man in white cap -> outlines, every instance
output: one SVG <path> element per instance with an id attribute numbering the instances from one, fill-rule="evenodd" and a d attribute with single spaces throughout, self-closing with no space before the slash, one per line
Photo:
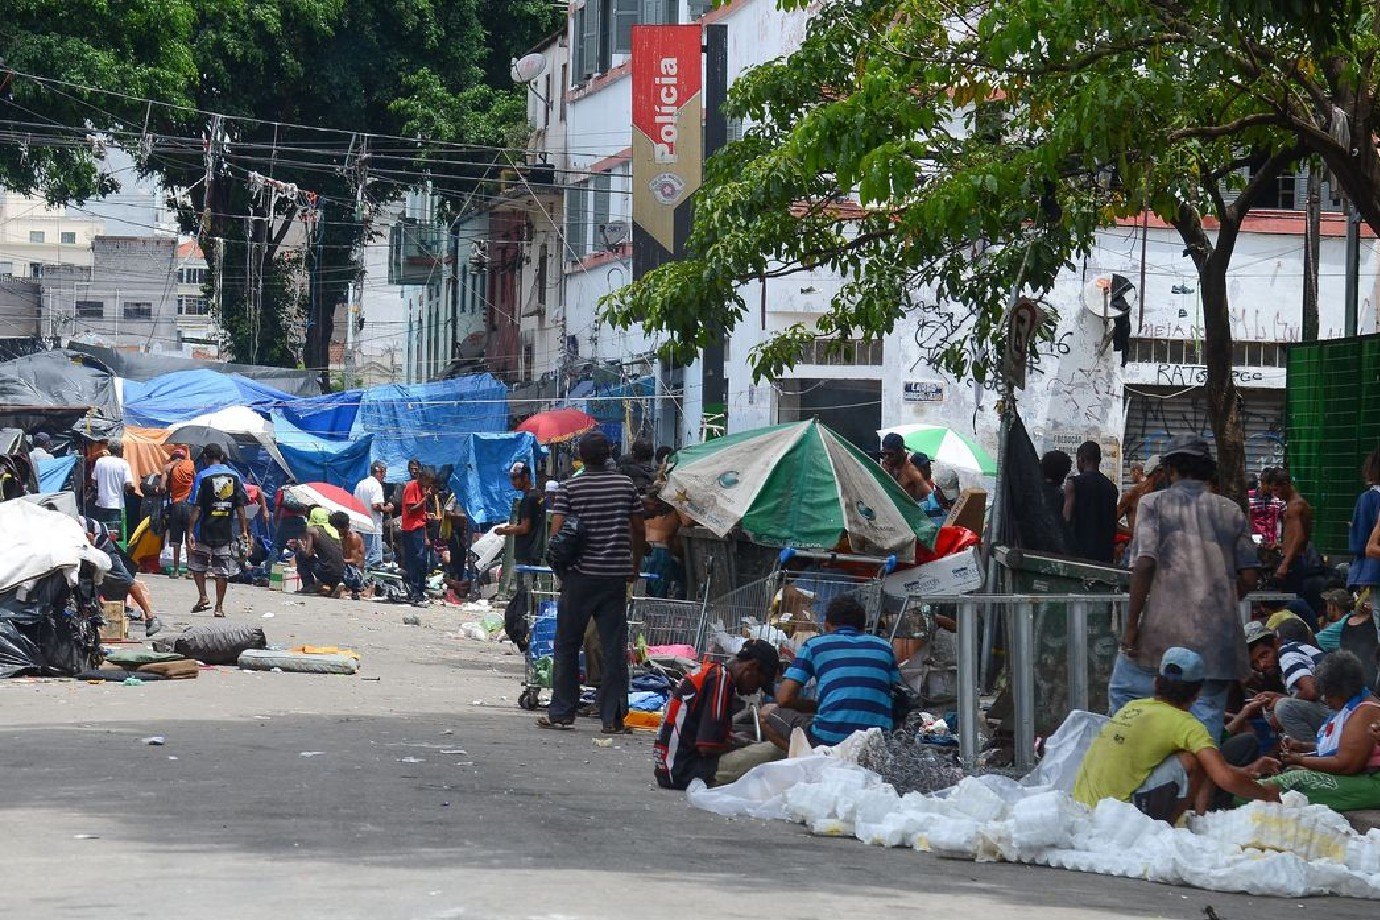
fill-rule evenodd
<path id="1" fill-rule="evenodd" d="M 1247 518 L 1238 504 L 1207 489 L 1216 467 L 1206 442 L 1192 437 L 1173 442 L 1161 457 L 1170 486 L 1141 498 L 1128 557 L 1132 564 L 1129 604 L 1121 646 L 1109 684 L 1109 711 L 1113 714 L 1129 701 L 1153 696 L 1157 665 L 1166 649 L 1176 646 L 1195 649 L 1205 661 L 1205 684 L 1191 708 L 1214 739 L 1222 735 L 1229 685 L 1250 675 L 1250 659 L 1238 615 L 1238 598 L 1256 587 L 1258 561 Z"/>
<path id="2" fill-rule="evenodd" d="M 1225 760 L 1205 726 L 1188 711 L 1207 683 L 1204 659 L 1190 648 L 1170 647 L 1161 658 L 1151 698 L 1134 700 L 1121 708 L 1101 730 L 1084 757 L 1073 790 L 1073 798 L 1092 808 L 1102 799 L 1109 798 L 1129 802 L 1150 817 L 1173 824 L 1191 804 L 1203 812 L 1215 787 L 1244 798 L 1278 802 L 1279 790 L 1257 783 L 1256 778 L 1278 766 L 1271 761 L 1261 759 L 1246 767 L 1234 767 Z"/>
<path id="3" fill-rule="evenodd" d="M 494 532 L 505 536 L 514 535 L 514 560 L 516 564 L 534 566 L 542 564 L 540 557 L 542 529 L 545 523 L 545 507 L 542 493 L 534 488 L 531 474 L 527 464 L 520 461 L 513 464 L 509 471 L 510 484 L 520 495 L 509 523 L 495 527 Z"/>

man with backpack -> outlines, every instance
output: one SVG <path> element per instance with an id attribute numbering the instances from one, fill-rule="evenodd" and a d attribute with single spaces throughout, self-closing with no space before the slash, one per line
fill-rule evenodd
<path id="1" fill-rule="evenodd" d="M 584 436 L 578 446 L 585 473 L 564 482 L 552 505 L 550 555 L 561 555 L 561 544 L 569 542 L 571 529 L 578 532 L 575 549 L 556 567 L 562 581 L 554 650 L 552 698 L 547 715 L 537 719 L 542 728 L 571 728 L 580 702 L 579 655 L 589 621 L 594 620 L 599 634 L 604 669 L 597 700 L 605 733 L 623 733 L 628 691 L 626 603 L 628 586 L 637 578 L 645 543 L 642 503 L 632 479 L 619 473 L 611 460 L 611 444 L 603 433 L 595 431 Z"/>

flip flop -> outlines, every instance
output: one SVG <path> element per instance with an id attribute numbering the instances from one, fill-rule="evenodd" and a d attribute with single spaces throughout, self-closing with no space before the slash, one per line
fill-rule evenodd
<path id="1" fill-rule="evenodd" d="M 212 615 L 217 618 L 224 618 L 228 615 L 222 610 L 218 610 Z"/>
<path id="2" fill-rule="evenodd" d="M 573 729 L 574 721 L 553 720 L 547 716 L 541 716 L 536 721 L 537 727 L 545 729 L 568 730 Z"/>
<path id="3" fill-rule="evenodd" d="M 615 726 L 610 726 L 606 725 L 601 728 L 601 734 L 608 735 L 613 735 L 632 734 L 634 730 L 624 725 L 620 724 Z"/>
<path id="4" fill-rule="evenodd" d="M 211 609 L 212 605 L 209 600 L 203 600 L 196 603 L 191 610 L 192 613 L 199 613 Z"/>

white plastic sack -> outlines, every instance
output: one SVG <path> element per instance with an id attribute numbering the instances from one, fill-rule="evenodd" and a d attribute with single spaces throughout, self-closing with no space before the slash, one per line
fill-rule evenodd
<path id="1" fill-rule="evenodd" d="M 1107 716 L 1082 710 L 1074 710 L 1046 741 L 1043 756 L 1039 764 L 1019 782 L 1024 786 L 1045 786 L 1071 794 L 1084 756 L 1101 729 L 1109 720 Z"/>
<path id="2" fill-rule="evenodd" d="M 1071 843 L 1074 829 L 1078 822 L 1087 820 L 1090 816 L 1090 811 L 1061 792 L 1049 791 L 1019 801 L 1011 808 L 1012 842 L 1018 848 L 1024 850 L 1058 847 L 1066 847 Z"/>
<path id="3" fill-rule="evenodd" d="M 471 552 L 477 557 L 476 569 L 481 572 L 489 568 L 502 553 L 505 545 L 505 537 L 491 530 L 475 539 L 471 546 Z"/>
<path id="4" fill-rule="evenodd" d="M 827 773 L 840 769 L 857 769 L 822 756 L 776 761 L 757 766 L 733 783 L 711 789 L 700 781 L 693 781 L 687 791 L 687 801 L 691 806 L 729 817 L 750 817 L 767 820 L 790 820 L 784 808 L 784 793 L 799 784 L 817 782 Z"/>

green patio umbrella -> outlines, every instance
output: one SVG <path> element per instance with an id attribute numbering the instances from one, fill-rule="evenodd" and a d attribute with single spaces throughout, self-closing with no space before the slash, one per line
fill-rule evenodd
<path id="1" fill-rule="evenodd" d="M 814 420 L 758 429 L 722 437 L 678 452 L 661 497 L 721 537 L 738 525 L 756 543 L 833 550 L 846 535 L 853 552 L 878 555 L 909 552 L 917 541 L 932 547 L 937 529 L 920 508 L 871 458 L 827 427 Z"/>

